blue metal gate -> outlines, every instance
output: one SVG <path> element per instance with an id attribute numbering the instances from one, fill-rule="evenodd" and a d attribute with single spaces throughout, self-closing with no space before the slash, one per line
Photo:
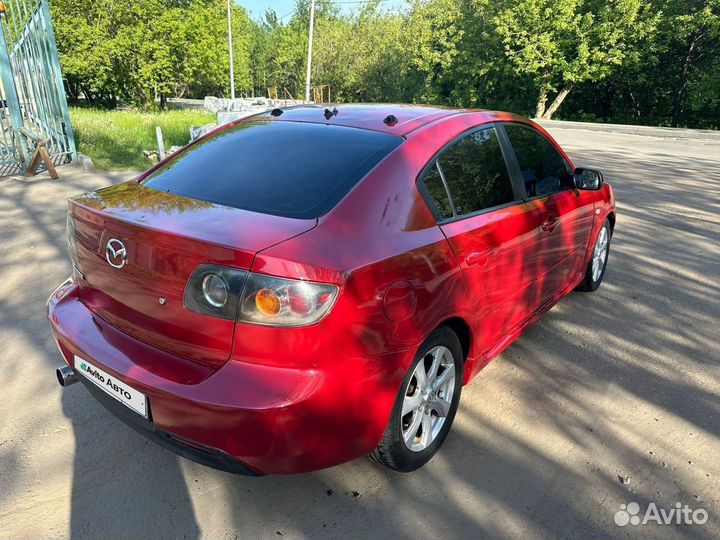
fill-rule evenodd
<path id="1" fill-rule="evenodd" d="M 63 84 L 54 32 L 47 0 L 8 0 L 0 3 L 0 136 L 0 175 L 13 174 L 27 170 L 34 150 L 34 140 L 42 140 L 53 164 L 65 163 L 76 158 L 76 151 Z"/>

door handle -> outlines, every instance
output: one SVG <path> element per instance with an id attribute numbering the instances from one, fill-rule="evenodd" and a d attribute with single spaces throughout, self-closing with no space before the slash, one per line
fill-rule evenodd
<path id="1" fill-rule="evenodd" d="M 558 216 L 551 213 L 541 224 L 541 229 L 544 231 L 551 232 L 557 225 L 560 220 Z"/>
<path id="2" fill-rule="evenodd" d="M 492 247 L 482 251 L 473 251 L 469 252 L 466 256 L 466 262 L 468 266 L 478 265 L 483 266 L 488 262 L 490 257 L 495 251 Z"/>

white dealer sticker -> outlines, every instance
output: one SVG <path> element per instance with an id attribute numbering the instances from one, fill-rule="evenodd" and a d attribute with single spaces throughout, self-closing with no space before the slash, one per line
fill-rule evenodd
<path id="1" fill-rule="evenodd" d="M 140 392 L 122 382 L 96 366 L 74 354 L 74 360 L 75 368 L 82 375 L 108 394 L 147 419 L 147 403 L 146 396 Z"/>

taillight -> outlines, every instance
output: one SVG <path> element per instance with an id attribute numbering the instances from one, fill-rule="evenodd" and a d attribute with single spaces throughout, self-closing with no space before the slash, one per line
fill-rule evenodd
<path id="1" fill-rule="evenodd" d="M 184 304 L 187 309 L 207 315 L 233 320 L 236 316 L 239 297 L 246 279 L 248 272 L 243 270 L 213 265 L 201 265 L 192 274 L 184 293 Z"/>
<path id="2" fill-rule="evenodd" d="M 338 293 L 338 287 L 334 285 L 278 278 L 265 275 L 250 273 L 242 297 L 241 305 L 237 320 L 252 323 L 276 326 L 302 326 L 312 324 L 318 321 L 329 312 Z"/>
<path id="3" fill-rule="evenodd" d="M 194 271 L 187 285 L 184 296 L 184 304 L 187 309 L 207 315 L 257 324 L 276 326 L 302 326 L 312 324 L 318 321 L 329 312 L 338 294 L 338 287 L 333 285 L 281 278 L 252 273 L 242 270 L 213 265 L 202 265 Z"/>

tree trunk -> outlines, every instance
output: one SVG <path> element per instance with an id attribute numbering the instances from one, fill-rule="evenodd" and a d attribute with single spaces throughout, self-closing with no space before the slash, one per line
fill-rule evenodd
<path id="1" fill-rule="evenodd" d="M 93 104 L 94 102 L 92 94 L 84 87 L 81 85 L 80 87 L 82 92 L 84 95 L 85 99 L 88 104 Z"/>
<path id="2" fill-rule="evenodd" d="M 78 97 L 78 93 L 76 85 L 69 79 L 65 79 L 65 89 L 70 101 L 77 102 Z"/>
<path id="3" fill-rule="evenodd" d="M 601 91 L 599 112 L 604 121 L 608 121 L 612 114 L 612 104 L 616 89 L 614 84 L 612 82 L 608 82 L 605 84 L 603 84 L 603 91 Z"/>
<path id="4" fill-rule="evenodd" d="M 541 118 L 545 112 L 545 107 L 547 100 L 547 90 L 543 87 L 540 91 L 536 107 L 535 118 Z"/>
<path id="5" fill-rule="evenodd" d="M 631 89 L 629 92 L 629 96 L 631 100 L 633 107 L 633 113 L 636 121 L 640 122 L 639 121 L 641 117 L 641 110 L 639 105 L 632 91 Z"/>
<path id="6" fill-rule="evenodd" d="M 682 110 L 682 102 L 686 91 L 689 68 L 693 61 L 693 53 L 699 37 L 701 29 L 697 29 L 691 37 L 680 74 L 678 78 L 678 82 L 673 101 L 671 124 L 672 127 L 678 127 L 679 117 Z"/>
<path id="7" fill-rule="evenodd" d="M 561 90 L 557 95 L 551 104 L 540 118 L 547 120 L 551 120 L 552 116 L 557 110 L 570 92 L 571 92 L 575 85 L 573 84 L 569 84 L 564 87 Z"/>

